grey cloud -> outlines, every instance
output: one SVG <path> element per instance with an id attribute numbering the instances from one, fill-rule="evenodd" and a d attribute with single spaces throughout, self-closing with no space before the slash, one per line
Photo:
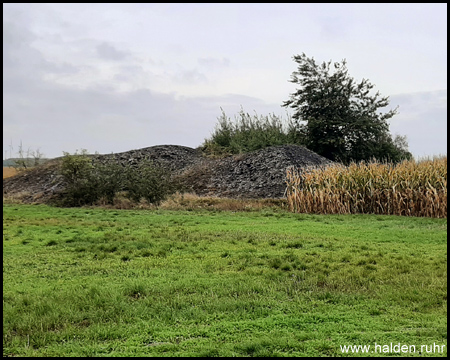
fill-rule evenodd
<path id="1" fill-rule="evenodd" d="M 50 62 L 46 61 L 43 68 L 49 72 L 50 73 L 67 74 L 71 74 L 78 73 L 80 69 L 73 65 L 66 62 L 65 62 L 61 64 L 57 64 Z"/>
<path id="2" fill-rule="evenodd" d="M 390 99 L 391 104 L 395 104 L 400 103 L 406 108 L 405 110 L 409 112 L 414 111 L 420 111 L 428 108 L 431 106 L 434 108 L 447 108 L 447 89 L 443 90 L 423 92 L 419 92 L 406 94 L 399 94 L 391 96 Z M 401 107 L 399 111 L 402 111 Z"/>
<path id="3" fill-rule="evenodd" d="M 123 65 L 125 66 L 121 66 L 117 69 L 118 73 L 114 75 L 114 80 L 125 82 L 127 82 L 137 78 L 137 77 L 141 78 L 145 77 L 144 78 L 148 77 L 148 73 L 144 70 L 142 66 L 136 65 Z"/>
<path id="4" fill-rule="evenodd" d="M 48 157 L 61 156 L 63 152 L 82 148 L 103 153 L 124 151 L 136 148 L 162 144 L 176 144 L 194 147 L 200 145 L 213 129 L 222 108 L 231 119 L 242 108 L 247 112 L 286 114 L 280 104 L 269 104 L 257 98 L 235 94 L 219 96 L 187 98 L 145 90 L 116 93 L 113 88 L 117 80 L 145 85 L 148 77 L 156 82 L 173 81 L 185 84 L 201 84 L 209 81 L 210 70 L 221 71 L 230 66 L 230 60 L 219 57 L 198 57 L 196 69 L 179 69 L 157 76 L 146 72 L 138 66 L 125 66 L 125 61 L 116 63 L 107 70 L 116 72 L 115 79 L 81 90 L 46 81 L 48 75 L 74 73 L 92 66 L 92 71 L 82 71 L 83 76 L 91 76 L 104 59 L 111 61 L 134 60 L 130 53 L 115 46 L 113 34 L 99 21 L 104 5 L 95 5 L 95 12 L 89 10 L 75 22 L 68 15 L 76 12 L 66 12 L 65 19 L 69 19 L 70 30 L 64 29 L 42 20 L 36 21 L 36 8 L 43 9 L 42 3 L 30 12 L 28 3 L 19 8 L 28 14 L 22 17 L 10 12 L 4 16 L 3 53 L 3 116 L 4 144 L 23 142 L 24 147 L 40 148 Z M 418 155 L 446 152 L 447 113 L 446 90 L 438 93 L 404 94 L 390 97 L 392 106 L 400 105 L 399 114 L 391 119 L 391 132 L 407 136 L 411 152 Z M 260 19 L 261 27 L 256 27 L 243 14 L 238 23 L 221 33 L 211 32 L 204 38 L 211 41 L 211 49 L 198 48 L 190 49 L 190 53 L 201 50 L 201 54 L 221 54 L 225 50 L 231 54 L 243 53 L 258 42 L 265 43 L 267 33 L 260 34 L 268 29 L 264 19 Z M 352 24 L 347 25 L 331 10 L 322 15 L 323 35 L 333 39 L 347 36 L 352 31 Z M 66 63 L 55 63 L 47 60 L 42 51 L 47 44 L 52 52 L 71 50 L 65 54 Z M 144 53 L 145 63 L 169 70 L 174 61 L 155 51 L 155 59 L 163 56 L 165 63 L 150 59 Z M 29 28 L 31 20 L 36 30 L 40 27 L 42 36 L 52 31 L 61 35 L 60 44 L 49 38 L 38 38 Z M 298 50 L 292 50 L 287 57 L 286 84 L 291 70 L 290 55 Z M 280 31 L 277 39 L 285 39 L 280 29 L 287 30 L 282 26 L 269 31 Z M 430 42 L 430 48 L 446 49 L 437 43 Z M 247 26 L 252 39 L 241 36 Z M 330 52 L 318 43 L 316 51 Z M 217 9 L 217 19 L 223 18 L 222 9 Z M 168 38 L 164 42 L 180 41 L 178 32 L 176 39 Z M 72 65 L 76 58 L 85 68 Z M 179 48 L 188 52 L 187 41 Z M 100 41 L 88 37 L 99 33 Z M 316 32 L 317 21 L 309 26 Z M 230 37 L 237 39 L 234 43 L 227 43 Z M 324 54 L 323 60 L 336 57 Z M 52 16 L 44 19 L 60 18 L 62 22 L 64 17 Z M 231 9 L 234 18 L 239 9 Z M 185 17 L 185 12 L 180 10 L 180 18 Z M 417 32 L 431 29 L 419 27 Z M 417 44 L 423 51 L 423 41 Z M 11 4 L 4 4 L 5 9 L 11 8 Z M 302 4 L 297 10 L 305 12 Z M 145 81 L 134 82 L 137 77 Z M 233 63 L 241 59 L 233 57 Z M 94 63 L 89 63 L 94 55 Z M 66 8 L 64 4 L 57 9 Z M 83 81 L 81 76 L 75 80 Z"/>
<path id="5" fill-rule="evenodd" d="M 345 19 L 333 16 L 327 16 L 329 17 L 324 17 L 319 20 L 320 32 L 321 37 L 327 40 L 334 41 L 344 39 L 348 34 L 348 30 L 349 24 L 347 19 Z"/>
<path id="6" fill-rule="evenodd" d="M 417 157 L 422 157 L 443 154 L 447 154 L 447 89 L 436 91 L 394 95 L 389 98 L 392 105 L 399 105 L 399 113 L 391 119 L 390 132 L 394 134 L 406 135 L 409 143 L 409 150 Z"/>
<path id="7" fill-rule="evenodd" d="M 230 61 L 228 58 L 224 57 L 221 59 L 210 57 L 206 57 L 208 58 L 199 58 L 198 61 L 199 65 L 204 67 L 213 69 L 223 67 L 229 67 L 230 65 Z"/>
<path id="8" fill-rule="evenodd" d="M 203 83 L 207 82 L 208 78 L 202 73 L 197 70 L 198 69 L 195 69 L 191 70 L 183 70 L 177 71 L 173 76 L 172 74 L 172 79 L 177 82 L 184 84 Z"/>
<path id="9" fill-rule="evenodd" d="M 16 145 L 21 139 L 25 147 L 39 148 L 48 157 L 62 156 L 63 151 L 73 152 L 77 149 L 85 148 L 92 152 L 108 153 L 125 151 L 154 145 L 173 144 L 194 147 L 200 146 L 213 130 L 222 107 L 231 118 L 243 107 L 245 111 L 251 112 L 255 110 L 261 113 L 271 112 L 270 105 L 258 99 L 237 94 L 213 97 L 179 98 L 174 95 L 159 93 L 148 90 L 139 90 L 121 93 L 99 89 L 80 90 L 41 82 L 25 89 L 19 94 L 13 94 L 8 91 L 4 95 L 4 143 L 8 144 L 11 138 Z"/>
<path id="10" fill-rule="evenodd" d="M 36 39 L 35 35 L 24 27 L 18 26 L 14 23 L 9 21 L 3 21 L 3 47 L 9 48 L 14 45 L 19 46 L 24 43 L 27 44 Z"/>
<path id="11" fill-rule="evenodd" d="M 112 60 L 116 61 L 126 59 L 129 55 L 129 53 L 122 51 L 118 50 L 113 46 L 105 42 L 102 43 L 96 47 L 97 54 L 102 58 L 108 60 Z"/>
<path id="12" fill-rule="evenodd" d="M 33 41 L 39 38 L 25 27 L 15 23 L 9 22 L 4 22 L 3 27 L 4 32 L 3 37 L 3 88 L 9 92 L 20 92 L 27 88 L 33 87 L 36 82 L 39 86 L 43 86 L 42 79 L 46 74 L 71 74 L 76 73 L 80 70 L 71 64 L 66 62 L 57 64 L 46 60 L 40 50 L 32 46 Z"/>
<path id="13" fill-rule="evenodd" d="M 36 38 L 30 31 L 14 23 L 8 22 L 4 22 L 3 29 L 4 29 L 3 40 L 3 88 L 4 98 L 13 93 L 20 94 L 28 89 L 41 79 L 47 68 L 52 67 L 43 57 L 40 51 L 31 47 L 31 42 Z"/>
<path id="14" fill-rule="evenodd" d="M 85 90 L 73 89 L 44 81 L 42 76 L 51 71 L 77 71 L 71 64 L 60 65 L 47 62 L 39 51 L 31 46 L 33 35 L 17 27 L 8 27 L 7 40 L 4 44 L 4 55 L 11 60 L 4 62 L 3 98 L 4 144 L 9 144 L 11 139 L 15 145 L 22 139 L 25 148 L 38 148 L 49 157 L 61 156 L 63 151 L 71 152 L 81 148 L 102 153 L 118 152 L 155 145 L 172 144 L 196 147 L 211 135 L 222 107 L 231 119 L 243 108 L 246 112 L 264 115 L 270 113 L 285 114 L 285 109 L 278 104 L 270 104 L 252 97 L 235 94 L 213 97 L 177 98 L 173 95 L 144 90 L 116 93 L 111 89 L 98 87 Z M 446 153 L 447 131 L 447 90 L 436 92 L 395 95 L 390 98 L 392 106 L 400 105 L 400 113 L 391 119 L 391 130 L 393 134 L 407 135 L 410 151 L 417 156 Z M 180 70 L 174 80 L 191 83 L 208 80 L 205 75 L 195 69 L 186 71 Z M 119 67 L 122 80 L 143 74 L 143 68 L 132 66 Z"/>
<path id="15" fill-rule="evenodd" d="M 3 22 L 3 68 L 13 67 L 17 67 L 26 62 L 31 62 L 37 58 L 38 60 L 42 58 L 41 54 L 35 49 L 31 48 L 30 43 L 36 38 L 33 33 L 32 33 L 26 29 L 11 22 Z"/>

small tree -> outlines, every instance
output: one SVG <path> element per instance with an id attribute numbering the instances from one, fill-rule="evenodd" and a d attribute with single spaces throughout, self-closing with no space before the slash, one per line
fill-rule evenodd
<path id="1" fill-rule="evenodd" d="M 393 117 L 397 112 L 396 108 L 383 113 L 378 111 L 389 105 L 389 98 L 380 96 L 378 91 L 373 96 L 369 94 L 374 86 L 366 78 L 357 83 L 349 76 L 345 59 L 340 63 L 324 62 L 320 65 L 315 62 L 314 58 L 309 58 L 304 54 L 292 57 L 298 65 L 298 70 L 293 72 L 290 81 L 300 86 L 282 106 L 294 108 L 293 118 L 298 121 L 299 133 L 304 134 L 306 142 L 308 148 L 329 159 L 346 163 L 353 161 L 369 160 L 373 159 L 397 161 L 403 159 L 412 157 L 405 146 L 405 142 L 393 141 L 389 131 L 387 120 Z"/>
<path id="2" fill-rule="evenodd" d="M 73 155 L 67 152 L 63 152 L 64 156 L 62 160 L 61 170 L 60 171 L 66 183 L 66 188 L 63 200 L 63 205 L 74 206 L 78 206 L 90 204 L 97 200 L 99 196 L 98 187 L 92 176 L 93 168 L 92 160 L 85 149 L 82 149 L 80 153 L 78 153 L 78 149 Z"/>
<path id="3" fill-rule="evenodd" d="M 15 158 L 13 167 L 14 167 L 18 170 L 25 170 L 32 167 L 39 165 L 42 161 L 44 154 L 38 149 L 35 151 L 30 148 L 25 153 L 23 149 L 22 140 L 20 143 L 17 154 L 18 154 L 18 158 Z M 12 145 L 10 145 L 11 149 L 12 151 Z"/>
<path id="4" fill-rule="evenodd" d="M 126 179 L 126 172 L 124 168 L 118 161 L 112 160 L 108 162 L 102 163 L 97 159 L 93 162 L 93 166 L 90 175 L 90 182 L 96 186 L 97 190 L 97 199 L 103 197 L 107 203 L 112 204 L 117 193 L 123 190 Z"/>
<path id="5" fill-rule="evenodd" d="M 40 151 L 39 147 L 36 151 L 31 151 L 30 153 L 34 160 L 34 166 L 36 166 L 40 164 L 43 158 L 44 154 L 40 152 Z"/>
<path id="6" fill-rule="evenodd" d="M 30 150 L 29 148 L 25 157 L 23 147 L 21 140 L 19 147 L 19 149 L 17 153 L 19 158 L 15 159 L 15 163 L 14 167 L 18 170 L 25 170 L 31 165 L 30 162 Z"/>
<path id="7" fill-rule="evenodd" d="M 177 186 L 172 178 L 170 171 L 162 167 L 157 165 L 150 159 L 146 158 L 140 161 L 135 168 L 128 166 L 125 170 L 125 184 L 124 188 L 127 192 L 129 198 L 137 203 L 142 199 L 146 200 L 150 203 L 158 204 L 168 196 L 177 190 Z"/>

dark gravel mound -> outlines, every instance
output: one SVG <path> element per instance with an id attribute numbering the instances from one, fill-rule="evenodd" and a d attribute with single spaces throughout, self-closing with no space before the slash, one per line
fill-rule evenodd
<path id="1" fill-rule="evenodd" d="M 319 166 L 333 163 L 321 156 L 303 147 L 295 145 L 284 145 L 266 148 L 250 153 L 232 156 L 196 165 L 184 172 L 182 177 L 187 188 L 200 195 L 240 198 L 283 198 L 286 187 L 285 180 L 287 168 L 293 166 L 300 170 L 310 166 Z"/>
<path id="2" fill-rule="evenodd" d="M 116 161 L 124 165 L 128 164 L 135 165 L 146 157 L 153 160 L 155 164 L 168 168 L 187 191 L 206 196 L 242 198 L 283 198 L 285 190 L 285 177 L 287 167 L 294 166 L 300 170 L 310 166 L 331 165 L 330 161 L 303 147 L 294 145 L 275 146 L 250 153 L 219 158 L 208 158 L 203 156 L 200 150 L 176 145 L 160 145 L 121 153 L 102 155 L 92 155 L 94 163 L 98 161 L 102 163 Z M 3 196 L 20 196 L 24 202 L 34 202 L 47 203 L 57 196 L 64 188 L 65 184 L 59 172 L 61 158 L 57 158 L 28 171 L 3 180 Z"/>
<path id="3" fill-rule="evenodd" d="M 44 164 L 38 166 L 25 171 L 20 172 L 16 175 L 5 179 L 3 179 L 3 196 L 9 197 L 9 196 L 21 198 L 24 203 L 36 202 L 41 203 L 45 203 L 56 194 L 61 187 L 61 181 L 58 176 L 58 172 L 60 163 L 60 159 L 53 159 Z"/>
<path id="4" fill-rule="evenodd" d="M 120 153 L 94 156 L 95 159 L 103 163 L 110 161 L 113 159 L 124 165 L 135 165 L 145 158 L 151 159 L 156 165 L 165 167 L 177 174 L 192 166 L 201 162 L 203 158 L 202 154 L 200 150 L 178 145 L 159 145 L 157 146 L 149 147 Z"/>

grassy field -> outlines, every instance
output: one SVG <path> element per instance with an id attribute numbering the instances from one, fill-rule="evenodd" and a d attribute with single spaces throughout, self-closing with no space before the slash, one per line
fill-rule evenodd
<path id="1" fill-rule="evenodd" d="M 309 215 L 270 210 L 240 212 L 216 211 L 125 210 L 77 208 L 66 209 L 37 205 L 3 205 L 3 356 L 361 356 L 362 353 L 342 352 L 341 345 L 371 345 L 370 351 L 362 356 L 447 356 L 447 219 L 442 219 L 373 215 Z"/>

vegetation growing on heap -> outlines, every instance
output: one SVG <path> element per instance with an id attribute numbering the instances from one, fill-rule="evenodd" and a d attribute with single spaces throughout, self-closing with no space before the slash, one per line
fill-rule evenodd
<path id="1" fill-rule="evenodd" d="M 144 200 L 150 203 L 158 204 L 169 195 L 175 192 L 178 188 L 169 171 L 163 167 L 155 165 L 152 160 L 145 158 L 134 166 L 127 164 L 121 164 L 115 161 L 103 163 L 95 160 L 83 149 L 80 154 L 76 153 L 72 155 L 66 152 L 62 160 L 61 169 L 61 174 L 66 184 L 64 191 L 60 199 L 61 204 L 67 206 L 74 206 L 91 205 L 100 201 L 106 204 L 113 204 L 118 193 L 122 193 L 128 198 L 136 203 Z"/>
<path id="2" fill-rule="evenodd" d="M 233 122 L 226 114 L 222 108 L 222 113 L 210 138 L 205 140 L 203 144 L 200 148 L 206 155 L 219 156 L 235 154 L 246 153 L 272 146 L 289 144 L 304 145 L 304 140 L 297 131 L 295 123 L 289 119 L 285 121 L 273 114 L 266 116 L 255 114 L 252 116 L 241 109 Z"/>
<path id="3" fill-rule="evenodd" d="M 285 121 L 273 114 L 268 116 L 251 116 L 242 109 L 232 122 L 223 111 L 210 138 L 206 139 L 201 148 L 207 154 L 218 155 L 244 153 L 275 145 L 295 144 L 304 146 L 310 150 L 332 161 L 340 162 L 347 165 L 353 162 L 376 160 L 397 163 L 407 159 L 412 159 L 412 155 L 408 150 L 407 137 L 398 135 L 394 137 L 390 134 L 388 120 L 397 114 L 397 108 L 386 111 L 381 111 L 389 105 L 389 98 L 381 96 L 379 92 L 371 94 L 374 85 L 365 79 L 358 83 L 349 75 L 345 58 L 341 63 L 324 62 L 319 64 L 304 54 L 293 57 L 299 68 L 292 73 L 291 82 L 300 86 L 282 106 L 293 109 L 295 113 Z"/>

